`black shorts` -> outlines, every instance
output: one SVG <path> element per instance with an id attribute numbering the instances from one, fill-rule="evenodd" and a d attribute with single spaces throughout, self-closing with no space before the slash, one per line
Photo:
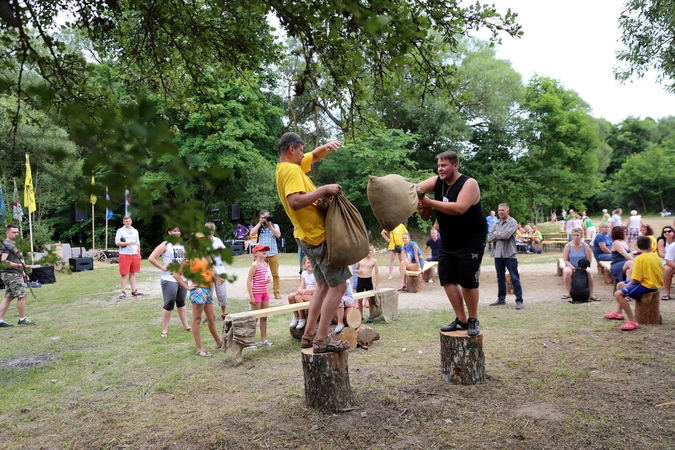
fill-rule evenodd
<path id="1" fill-rule="evenodd" d="M 361 292 L 373 290 L 373 288 L 372 277 L 364 278 L 359 277 L 357 280 L 356 288 L 356 292 Z"/>
<path id="2" fill-rule="evenodd" d="M 464 250 L 452 252 L 441 248 L 438 261 L 438 273 L 441 286 L 447 284 L 457 284 L 464 288 L 471 289 L 479 288 L 480 268 L 484 251 L 484 247 L 471 250 Z"/>

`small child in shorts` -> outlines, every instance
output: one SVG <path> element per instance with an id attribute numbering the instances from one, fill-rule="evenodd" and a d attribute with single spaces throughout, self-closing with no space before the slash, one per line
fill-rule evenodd
<path id="1" fill-rule="evenodd" d="M 618 305 L 616 311 L 605 315 L 605 319 L 623 320 L 622 309 L 627 314 L 628 321 L 620 328 L 625 331 L 631 331 L 640 328 L 634 316 L 628 301 L 628 297 L 638 302 L 643 294 L 654 292 L 660 289 L 663 285 L 663 268 L 659 255 L 653 252 L 651 239 L 647 236 L 640 236 L 637 240 L 637 247 L 642 253 L 635 258 L 630 282 L 620 282 L 616 285 L 618 289 L 614 295 Z"/>
<path id="2" fill-rule="evenodd" d="M 345 293 L 342 297 L 339 306 L 337 310 L 337 325 L 335 329 L 335 334 L 340 333 L 344 328 L 344 321 L 345 313 L 348 312 L 349 308 L 353 307 L 355 300 L 350 281 L 349 283 L 348 281 L 347 286 Z"/>
<path id="3" fill-rule="evenodd" d="M 373 290 L 379 291 L 379 270 L 377 261 L 374 257 L 375 249 L 371 243 L 369 246 L 369 254 L 355 265 L 354 270 L 355 274 L 357 277 L 356 292 L 363 292 Z M 358 299 L 358 308 L 363 318 L 364 299 Z M 369 318 L 371 323 L 373 320 Z M 365 306 L 368 307 L 367 303 Z"/>
<path id="4" fill-rule="evenodd" d="M 270 248 L 262 244 L 256 244 L 252 251 L 254 260 L 249 270 L 247 281 L 247 286 L 251 308 L 253 310 L 265 309 L 269 307 L 269 301 L 270 299 L 268 285 L 271 280 L 271 276 L 265 259 Z M 267 317 L 260 317 L 260 324 L 261 346 L 274 347 L 273 343 L 267 340 Z M 257 350 L 255 343 L 250 349 Z"/>
<path id="5" fill-rule="evenodd" d="M 306 255 L 303 259 L 303 265 L 304 269 L 301 275 L 301 282 L 298 290 L 288 295 L 289 304 L 305 302 L 309 301 L 316 288 L 316 282 L 311 265 Z M 301 329 L 305 327 L 307 314 L 308 310 L 302 310 L 294 312 L 294 317 L 289 326 L 297 329 Z"/>

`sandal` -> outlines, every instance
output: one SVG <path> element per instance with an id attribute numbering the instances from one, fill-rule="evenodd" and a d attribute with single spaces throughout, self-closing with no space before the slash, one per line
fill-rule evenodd
<path id="1" fill-rule="evenodd" d="M 196 352 L 196 355 L 202 357 L 212 357 L 212 354 L 209 352 L 203 349 L 201 350 Z"/>
<path id="2" fill-rule="evenodd" d="M 561 296 L 561 299 L 569 299 L 570 297 L 569 295 L 565 294 Z"/>
<path id="3" fill-rule="evenodd" d="M 306 348 L 312 348 L 314 336 L 304 335 L 302 335 L 301 342 L 301 348 L 305 349 Z"/>
<path id="4" fill-rule="evenodd" d="M 328 334 L 324 339 L 320 340 L 314 340 L 313 345 L 313 354 L 319 354 L 335 352 L 341 352 L 346 350 L 350 348 L 350 344 L 344 341 L 337 339 L 333 338 Z"/>
<path id="5" fill-rule="evenodd" d="M 640 328 L 640 326 L 639 324 L 635 322 L 627 321 L 621 328 L 621 330 L 626 331 L 632 331 Z"/>
<path id="6" fill-rule="evenodd" d="M 671 299 L 670 295 L 664 295 L 660 297 L 660 300 L 665 301 L 667 301 Z"/>
<path id="7" fill-rule="evenodd" d="M 217 345 L 216 344 L 215 349 L 222 349 L 223 345 L 224 345 L 224 341 L 222 341 Z"/>
<path id="8" fill-rule="evenodd" d="M 624 316 L 615 312 L 611 312 L 613 313 L 605 314 L 604 317 L 605 319 L 616 320 L 624 320 Z"/>
<path id="9" fill-rule="evenodd" d="M 405 286 L 403 286 L 399 288 L 396 290 L 399 292 L 407 292 L 407 287 Z"/>
<path id="10" fill-rule="evenodd" d="M 225 320 L 225 318 L 227 315 L 227 313 L 223 313 L 225 314 L 221 314 L 221 319 L 224 320 Z"/>
<path id="11" fill-rule="evenodd" d="M 594 296 L 589 297 L 589 300 L 592 301 L 601 301 L 601 299 L 596 295 L 592 295 Z"/>
<path id="12" fill-rule="evenodd" d="M 164 338 L 168 337 L 168 333 L 164 333 L 164 332 L 159 335 L 163 338 Z"/>
<path id="13" fill-rule="evenodd" d="M 190 327 L 183 329 L 187 332 L 191 332 L 192 331 L 191 327 Z"/>
<path id="14" fill-rule="evenodd" d="M 274 347 L 274 344 L 271 342 L 267 340 L 260 342 L 260 346 L 267 347 Z"/>

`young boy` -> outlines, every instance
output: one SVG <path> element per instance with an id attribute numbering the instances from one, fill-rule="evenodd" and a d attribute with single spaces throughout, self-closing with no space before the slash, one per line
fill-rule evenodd
<path id="1" fill-rule="evenodd" d="M 354 270 L 358 278 L 357 279 L 356 292 L 362 292 L 372 290 L 374 286 L 376 291 L 379 290 L 379 270 L 377 261 L 373 256 L 375 251 L 373 245 L 369 244 L 369 254 L 355 265 Z M 358 299 L 358 308 L 363 317 L 363 299 Z M 375 277 L 375 285 L 373 286 L 373 272 Z M 372 320 L 369 316 L 368 324 L 372 322 Z"/>
<path id="2" fill-rule="evenodd" d="M 661 261 L 657 254 L 652 252 L 652 246 L 651 239 L 647 236 L 640 236 L 637 240 L 637 247 L 642 253 L 635 258 L 631 279 L 628 283 L 620 282 L 617 286 L 618 290 L 614 294 L 616 300 L 618 304 L 617 311 L 604 315 L 605 318 L 610 319 L 623 320 L 622 310 L 626 312 L 628 321 L 620 328 L 625 331 L 631 331 L 639 328 L 627 299 L 627 297 L 639 301 L 642 295 L 648 293 L 658 291 L 663 285 L 663 269 Z"/>

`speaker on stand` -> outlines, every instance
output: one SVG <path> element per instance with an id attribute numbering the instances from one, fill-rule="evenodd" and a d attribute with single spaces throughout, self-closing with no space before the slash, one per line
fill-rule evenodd
<path id="1" fill-rule="evenodd" d="M 240 208 L 239 204 L 231 204 L 229 205 L 228 206 L 228 219 L 231 221 L 237 221 L 241 219 L 240 214 Z"/>
<path id="2" fill-rule="evenodd" d="M 82 223 L 88 221 L 88 215 L 86 211 L 78 210 L 76 203 L 72 203 L 71 206 L 73 221 L 79 224 L 79 243 L 80 253 L 78 258 L 76 255 L 69 259 L 69 266 L 73 272 L 78 272 L 88 270 L 93 270 L 93 258 L 89 257 L 82 257 Z M 71 235 L 71 249 L 72 247 L 72 233 Z"/>

